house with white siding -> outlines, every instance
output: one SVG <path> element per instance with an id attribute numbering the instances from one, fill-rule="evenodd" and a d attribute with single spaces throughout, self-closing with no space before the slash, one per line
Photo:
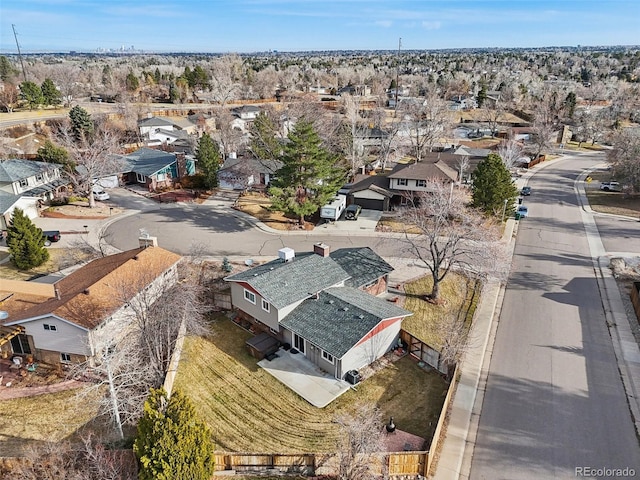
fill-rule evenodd
<path id="1" fill-rule="evenodd" d="M 133 317 L 131 305 L 135 301 L 142 305 L 149 305 L 155 301 L 162 301 L 162 292 L 177 281 L 177 267 L 180 256 L 156 246 L 149 246 L 123 252 L 94 260 L 54 283 L 47 297 L 42 298 L 42 285 L 34 285 L 40 296 L 26 300 L 10 291 L 11 285 L 0 281 L 0 293 L 5 300 L 2 307 L 8 314 L 8 318 L 2 321 L 3 327 L 10 329 L 20 327 L 21 333 L 12 337 L 8 343 L 1 347 L 11 355 L 32 355 L 36 360 L 52 364 L 68 364 L 85 361 L 98 354 L 106 334 L 110 339 L 124 334 Z M 22 282 L 22 294 L 30 290 L 23 285 L 31 282 Z"/>
<path id="2" fill-rule="evenodd" d="M 380 297 L 387 290 L 388 276 L 393 268 L 368 247 L 344 248 L 331 252 L 329 246 L 317 242 L 312 253 L 297 254 L 290 248 L 282 248 L 277 259 L 225 278 L 231 285 L 232 304 L 236 311 L 236 321 L 251 329 L 261 339 L 270 337 L 272 342 L 261 342 L 276 348 L 280 345 L 290 346 L 324 371 L 342 380 L 347 373 L 370 364 L 397 345 L 402 320 L 411 313 Z M 268 350 L 258 353 L 269 354 Z"/>
<path id="3" fill-rule="evenodd" d="M 38 217 L 37 205 L 39 201 L 45 202 L 54 198 L 70 182 L 62 177 L 61 165 L 37 161 L 20 159 L 0 160 L 0 230 L 5 230 L 15 208 L 21 208 L 30 219 Z"/>

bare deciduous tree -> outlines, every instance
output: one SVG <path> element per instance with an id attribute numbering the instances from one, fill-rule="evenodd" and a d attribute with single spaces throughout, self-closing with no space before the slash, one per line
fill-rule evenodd
<path id="1" fill-rule="evenodd" d="M 423 101 L 413 102 L 409 101 L 405 102 L 401 102 L 398 108 L 403 120 L 404 125 L 408 131 L 408 137 L 413 155 L 418 162 L 422 160 L 423 154 L 427 152 L 431 152 L 439 139 L 447 136 L 452 124 L 452 119 L 448 113 L 447 105 L 445 101 L 438 97 L 436 93 L 431 93 Z"/>
<path id="2" fill-rule="evenodd" d="M 214 59 L 208 72 L 210 79 L 210 89 L 213 100 L 222 106 L 234 99 L 239 92 L 240 88 L 238 81 L 241 75 L 242 59 L 236 55 L 229 55 Z"/>
<path id="3" fill-rule="evenodd" d="M 379 455 L 383 450 L 381 434 L 383 426 L 380 420 L 380 411 L 372 404 L 362 404 L 357 406 L 354 414 L 344 414 L 337 416 L 335 420 L 340 428 L 339 441 L 337 447 L 338 472 L 337 479 L 342 480 L 371 480 L 384 478 L 376 466 L 381 467 Z"/>
<path id="4" fill-rule="evenodd" d="M 523 155 L 524 150 L 521 144 L 514 140 L 508 140 L 501 143 L 498 149 L 498 153 L 504 164 L 507 169 L 511 169 L 516 163 Z"/>
<path id="5" fill-rule="evenodd" d="M 504 275 L 506 260 L 496 227 L 479 213 L 467 207 L 468 199 L 465 191 L 452 188 L 454 184 L 448 185 L 435 180 L 427 182 L 427 191 L 416 195 L 411 206 L 405 207 L 400 216 L 407 226 L 404 237 L 400 242 L 401 248 L 422 262 L 430 272 L 433 284 L 431 292 L 425 297 L 436 303 L 440 300 L 440 284 L 450 271 L 457 270 L 476 276 L 497 275 Z M 409 228 L 418 228 L 419 234 L 410 233 Z"/>
<path id="6" fill-rule="evenodd" d="M 613 142 L 613 149 L 608 152 L 608 158 L 612 165 L 612 169 L 617 178 L 622 179 L 629 186 L 631 191 L 635 193 L 640 192 L 640 134 L 632 129 L 624 129 L 618 133 Z"/>
<path id="7" fill-rule="evenodd" d="M 123 159 L 119 156 L 121 135 L 119 131 L 108 124 L 106 120 L 95 121 L 95 130 L 92 135 L 78 139 L 74 135 L 70 127 L 63 128 L 57 132 L 57 141 L 68 150 L 70 159 L 77 165 L 75 170 L 66 172 L 75 186 L 88 192 L 89 204 L 91 208 L 96 207 L 92 189 L 92 182 L 106 175 L 121 171 Z"/>
<path id="8" fill-rule="evenodd" d="M 5 81 L 2 89 L 0 89 L 0 104 L 8 113 L 12 113 L 14 108 L 17 106 L 19 98 L 18 90 L 14 84 Z"/>

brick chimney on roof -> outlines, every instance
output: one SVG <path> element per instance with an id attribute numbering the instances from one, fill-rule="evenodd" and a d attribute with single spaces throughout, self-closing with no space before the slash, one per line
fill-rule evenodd
<path id="1" fill-rule="evenodd" d="M 321 256 L 322 257 L 328 257 L 330 254 L 330 247 L 322 242 L 317 242 L 319 243 L 314 244 L 314 253 Z"/>

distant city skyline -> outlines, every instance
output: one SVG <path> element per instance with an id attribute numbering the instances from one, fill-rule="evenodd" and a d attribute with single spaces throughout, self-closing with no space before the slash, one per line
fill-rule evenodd
<path id="1" fill-rule="evenodd" d="M 530 47 L 639 45 L 638 22 L 640 15 L 640 1 L 636 0 L 465 0 L 154 0 L 3 0 L 0 4 L 0 53 L 17 53 L 12 24 L 16 30 L 21 51 L 25 53 L 78 51 L 85 52 L 130 50 L 149 52 L 248 53 L 262 51 L 393 50 L 398 48 L 398 40 L 402 37 L 402 49 L 423 50 L 457 48 L 525 48 Z"/>

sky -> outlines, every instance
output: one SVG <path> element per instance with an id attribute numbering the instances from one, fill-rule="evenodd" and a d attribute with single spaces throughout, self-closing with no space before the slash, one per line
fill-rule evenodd
<path id="1" fill-rule="evenodd" d="M 458 48 L 640 45 L 640 0 L 634 0 L 266 0 L 0 0 L 0 53 L 17 53 L 13 24 L 22 53 L 113 50 L 134 48 L 146 52 L 181 52 L 246 53 L 270 51 L 290 52 L 328 50 L 397 50 L 400 44 L 404 50 L 422 50 Z"/>

